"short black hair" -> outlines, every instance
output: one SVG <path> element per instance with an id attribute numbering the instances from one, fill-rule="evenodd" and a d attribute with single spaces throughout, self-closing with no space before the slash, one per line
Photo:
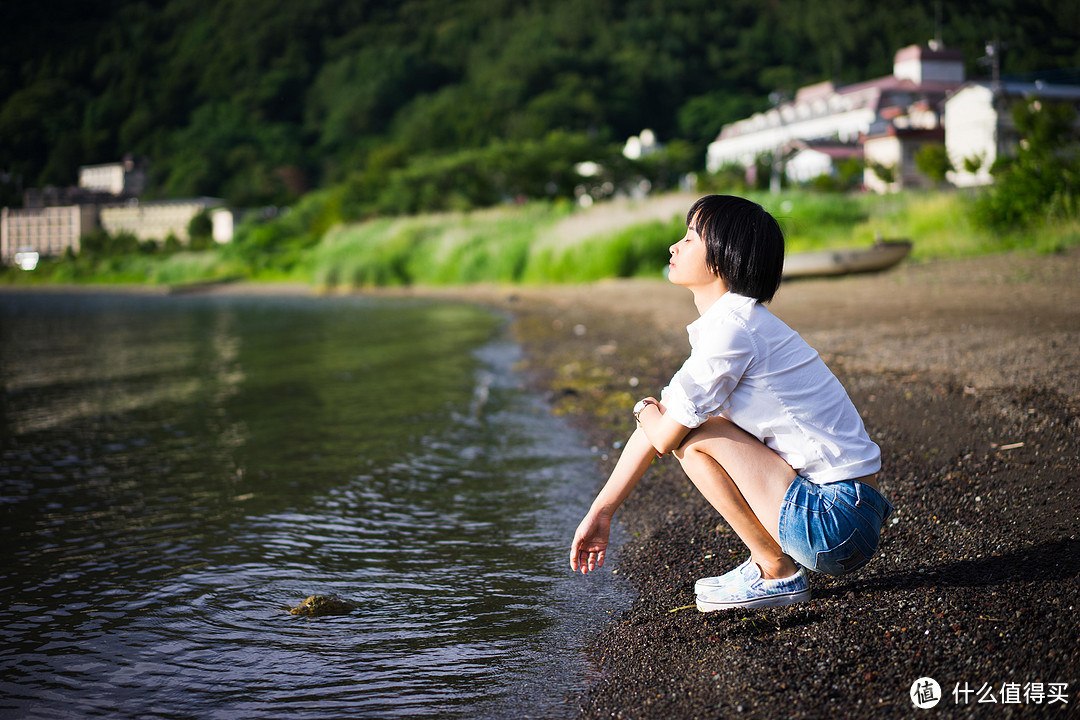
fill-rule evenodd
<path id="1" fill-rule="evenodd" d="M 706 244 L 706 264 L 710 271 L 722 278 L 729 290 L 765 303 L 771 300 L 779 287 L 782 278 L 784 255 L 784 235 L 776 219 L 760 205 L 744 198 L 727 195 L 708 195 L 697 200 L 687 213 L 686 224 L 694 229 Z"/>

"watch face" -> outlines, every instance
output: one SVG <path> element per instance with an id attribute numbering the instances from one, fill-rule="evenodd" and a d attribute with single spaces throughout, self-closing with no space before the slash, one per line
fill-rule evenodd
<path id="1" fill-rule="evenodd" d="M 633 408 L 633 412 L 635 415 L 639 413 L 644 409 L 645 405 L 644 400 L 639 400 Z"/>

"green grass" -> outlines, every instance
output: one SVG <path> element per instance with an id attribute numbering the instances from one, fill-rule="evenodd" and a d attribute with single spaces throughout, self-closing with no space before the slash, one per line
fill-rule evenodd
<path id="1" fill-rule="evenodd" d="M 376 219 L 350 224 L 332 223 L 338 198 L 331 194 L 315 195 L 280 221 L 247 228 L 232 245 L 201 252 L 44 262 L 33 274 L 6 267 L 0 275 L 0 281 L 8 284 L 34 282 L 123 282 L 173 285 L 241 277 L 262 281 L 284 280 L 306 282 L 325 288 L 485 283 L 553 283 L 586 282 L 615 277 L 658 276 L 665 265 L 669 246 L 685 232 L 681 211 L 667 221 L 645 222 L 569 241 L 559 236 L 559 221 L 575 222 L 574 209 L 566 202 L 539 202 L 477 211 Z M 1040 253 L 1057 252 L 1080 244 L 1080 219 L 1063 212 L 1028 228 L 998 235 L 972 222 L 974 196 L 962 192 L 906 193 L 885 196 L 789 192 L 776 196 L 763 193 L 749 195 L 775 215 L 785 230 L 788 253 L 826 248 L 867 246 L 879 237 L 912 239 L 914 262 L 1021 250 Z"/>
<path id="2" fill-rule="evenodd" d="M 869 194 L 847 196 L 801 193 L 786 193 L 776 198 L 764 194 L 753 198 L 775 214 L 784 228 L 789 253 L 825 248 L 869 246 L 878 237 L 886 239 L 910 239 L 914 244 L 911 259 L 918 261 L 983 255 L 1009 251 L 1058 252 L 1080 244 L 1080 220 L 1064 217 L 1053 218 L 1042 224 L 1006 233 L 996 233 L 972 222 L 974 196 L 963 192 L 912 192 L 881 196 Z"/>

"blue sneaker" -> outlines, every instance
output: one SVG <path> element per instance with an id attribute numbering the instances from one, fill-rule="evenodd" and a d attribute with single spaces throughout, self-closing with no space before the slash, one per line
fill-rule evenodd
<path id="1" fill-rule="evenodd" d="M 777 579 L 762 579 L 760 570 L 756 564 L 752 564 L 739 578 L 717 589 L 698 595 L 696 601 L 699 611 L 706 612 L 735 608 L 755 608 L 783 606 L 810 599 L 809 579 L 806 570 L 800 567 L 797 573 L 787 578 Z"/>
<path id="2" fill-rule="evenodd" d="M 747 558 L 744 562 L 724 575 L 702 578 L 695 582 L 695 596 L 702 595 L 726 586 L 734 582 L 742 582 L 745 576 L 748 581 L 752 581 L 756 575 L 757 569 L 751 558 Z"/>

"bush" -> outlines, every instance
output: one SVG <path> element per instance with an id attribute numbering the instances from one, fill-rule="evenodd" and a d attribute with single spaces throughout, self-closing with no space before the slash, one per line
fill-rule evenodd
<path id="1" fill-rule="evenodd" d="M 896 167 L 879 163 L 872 161 L 867 161 L 865 166 L 884 183 L 889 184 L 896 182 Z"/>
<path id="2" fill-rule="evenodd" d="M 939 185 L 945 181 L 947 173 L 954 169 L 944 144 L 938 143 L 931 143 L 923 146 L 916 152 L 915 163 L 918 170 L 935 184 Z"/>
<path id="3" fill-rule="evenodd" d="M 1021 139 L 1015 158 L 996 161 L 991 169 L 996 182 L 978 198 L 974 210 L 976 222 L 998 231 L 1014 229 L 1027 224 L 1040 225 L 1053 218 L 1064 219 L 1075 218 L 1080 197 L 1080 148 L 1073 131 L 1077 112 L 1067 103 L 1032 101 L 1021 101 L 1013 106 L 1012 115 Z"/>
<path id="4" fill-rule="evenodd" d="M 189 240 L 194 244 L 205 239 L 208 240 L 212 239 L 213 229 L 213 223 L 208 213 L 204 210 L 192 216 L 187 228 Z"/>
<path id="5" fill-rule="evenodd" d="M 364 170 L 351 176 L 342 186 L 343 217 L 353 220 L 379 215 L 397 215 L 470 209 L 490 206 L 521 197 L 531 198 L 572 197 L 574 189 L 582 180 L 573 169 L 578 163 L 589 160 L 599 163 L 608 175 L 605 179 L 616 185 L 626 182 L 630 174 L 642 174 L 622 158 L 618 148 L 583 134 L 553 132 L 542 139 L 513 142 L 498 141 L 481 148 L 473 148 L 442 155 L 424 155 L 407 159 L 399 152 L 372 153 Z M 683 151 L 681 144 L 674 155 L 668 156 L 654 170 L 659 176 L 667 173 L 671 164 L 680 164 Z"/>
<path id="6" fill-rule="evenodd" d="M 103 229 L 99 228 L 83 236 L 80 242 L 80 254 L 92 258 L 110 258 L 130 254 L 140 253 L 141 248 L 139 240 L 132 232 L 122 231 L 113 236 Z"/>

